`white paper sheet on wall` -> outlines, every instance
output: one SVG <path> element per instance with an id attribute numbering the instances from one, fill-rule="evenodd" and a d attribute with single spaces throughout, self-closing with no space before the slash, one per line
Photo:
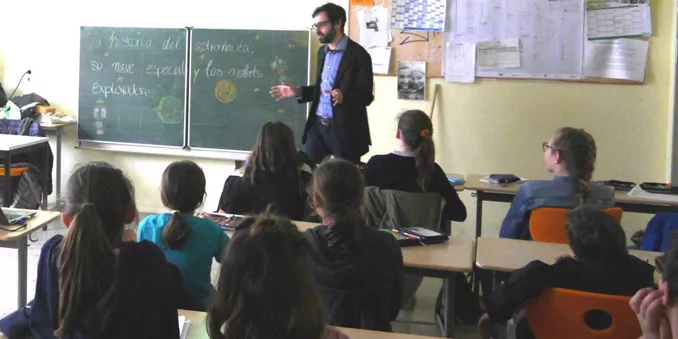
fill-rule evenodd
<path id="1" fill-rule="evenodd" d="M 650 7 L 647 5 L 636 5 L 632 6 L 620 7 L 613 8 L 593 9 L 587 10 L 587 37 L 589 40 L 640 36 L 651 36 L 652 32 Z"/>
<path id="2" fill-rule="evenodd" d="M 476 51 L 476 44 L 464 42 L 452 42 L 450 43 L 446 43 L 445 60 L 445 78 L 447 82 L 470 83 L 475 83 Z"/>
<path id="3" fill-rule="evenodd" d="M 508 40 L 500 41 L 480 42 L 476 44 L 477 52 L 477 69 L 480 70 L 501 69 L 520 68 L 520 44 L 518 39 L 510 39 Z"/>
<path id="4" fill-rule="evenodd" d="M 585 64 L 584 71 L 586 76 L 617 79 L 630 80 L 642 82 L 644 80 L 649 42 L 644 40 L 630 39 L 617 39 L 613 40 L 586 41 Z"/>
<path id="5" fill-rule="evenodd" d="M 447 0 L 392 0 L 391 25 L 393 29 L 413 29 L 422 30 L 443 31 L 445 27 L 446 10 L 447 6 Z"/>
<path id="6" fill-rule="evenodd" d="M 377 6 L 373 7 L 367 7 L 356 12 L 357 17 L 360 29 L 360 43 L 364 48 L 377 47 L 387 47 L 392 40 L 390 25 L 390 18 L 389 9 L 382 6 Z"/>
<path id="7" fill-rule="evenodd" d="M 371 56 L 372 62 L 373 73 L 382 74 L 388 74 L 390 66 L 391 51 L 391 47 L 371 47 L 366 49 Z"/>
<path id="8" fill-rule="evenodd" d="M 520 67 L 513 69 L 495 69 L 477 70 L 476 76 L 490 77 L 552 78 L 557 79 L 579 79 L 583 77 L 583 65 L 585 0 L 453 0 L 450 16 L 453 20 L 450 33 L 446 35 L 446 41 L 463 41 L 470 42 L 499 41 L 511 39 L 520 39 Z"/>

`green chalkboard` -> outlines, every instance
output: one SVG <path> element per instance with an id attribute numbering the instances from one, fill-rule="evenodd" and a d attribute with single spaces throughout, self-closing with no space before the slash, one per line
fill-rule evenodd
<path id="1" fill-rule="evenodd" d="M 190 147 L 246 151 L 250 150 L 257 134 L 263 124 L 270 120 L 279 120 L 291 127 L 299 145 L 307 115 L 307 106 L 290 99 L 277 102 L 269 95 L 270 86 L 286 82 L 299 85 L 307 85 L 309 75 L 309 31 L 269 30 L 193 29 L 191 33 L 191 39 L 189 127 L 189 143 Z"/>
<path id="2" fill-rule="evenodd" d="M 80 36 L 80 52 L 78 134 L 79 140 L 85 140 L 171 146 L 184 147 L 185 123 L 186 73 L 186 48 L 187 34 L 186 29 L 166 28 L 94 27 L 81 27 Z"/>

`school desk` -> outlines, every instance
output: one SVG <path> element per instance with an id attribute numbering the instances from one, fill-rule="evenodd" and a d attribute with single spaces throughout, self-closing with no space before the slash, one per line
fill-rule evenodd
<path id="1" fill-rule="evenodd" d="M 384 332 L 380 332 L 339 327 L 338 329 L 352 339 L 433 339 L 434 337 L 423 336 L 403 334 Z M 179 310 L 179 316 L 185 316 L 187 320 L 191 322 L 187 334 L 186 339 L 208 339 L 206 328 L 206 313 L 202 312 L 183 310 Z"/>
<path id="2" fill-rule="evenodd" d="M 474 240 L 465 238 L 452 238 L 445 243 L 423 246 L 403 247 L 402 251 L 405 269 L 405 273 L 411 273 L 429 277 L 443 278 L 443 306 L 443 318 L 436 316 L 436 321 L 444 337 L 451 338 L 454 324 L 454 305 L 455 273 L 468 273 L 472 271 L 474 262 Z M 317 223 L 294 221 L 300 231 L 316 227 Z M 233 232 L 225 232 L 231 237 Z"/>
<path id="3" fill-rule="evenodd" d="M 490 237 L 479 237 L 477 240 L 476 253 L 476 266 L 479 268 L 492 271 L 497 271 L 510 272 L 523 267 L 533 260 L 540 260 L 548 264 L 553 264 L 559 257 L 567 255 L 573 255 L 569 245 L 510 239 Z M 654 266 L 656 257 L 663 253 L 657 252 L 634 250 L 630 250 L 629 253 L 645 261 Z"/>
<path id="4" fill-rule="evenodd" d="M 27 248 L 28 244 L 27 240 L 30 234 L 60 217 L 61 213 L 56 211 L 51 211 L 37 210 L 35 215 L 29 219 L 26 226 L 0 226 L 4 229 L 0 229 L 0 247 L 5 248 L 18 249 L 18 308 L 25 306 L 27 301 Z M 22 211 L 15 209 L 9 209 L 3 208 L 3 210 L 12 211 Z"/>
<path id="5" fill-rule="evenodd" d="M 56 135 L 56 152 L 55 156 L 56 178 L 55 184 L 56 200 L 56 205 L 58 206 L 60 201 L 61 195 L 61 150 L 62 142 L 63 128 L 70 125 L 76 124 L 75 120 L 70 122 L 60 123 L 40 123 L 41 128 L 44 130 L 46 135 Z"/>
<path id="6" fill-rule="evenodd" d="M 479 180 L 486 175 L 471 174 L 466 177 L 465 189 L 476 191 L 477 202 L 476 213 L 476 239 L 482 235 L 482 209 L 483 201 L 508 202 L 512 201 L 520 185 L 519 183 L 515 183 L 504 186 L 500 186 L 495 184 L 488 184 Z M 658 213 L 674 213 L 678 212 L 678 203 L 674 202 L 661 201 L 648 199 L 642 199 L 628 196 L 627 192 L 615 190 L 615 206 L 622 208 L 625 212 L 657 214 Z"/>
<path id="7" fill-rule="evenodd" d="M 48 138 L 44 137 L 22 136 L 16 135 L 0 134 L 0 156 L 4 161 L 4 173 L 10 173 L 11 163 L 11 157 L 20 154 L 25 153 L 42 148 L 49 148 Z M 3 206 L 7 207 L 11 205 L 12 200 L 12 195 L 11 180 L 5 180 L 5 188 L 3 198 Z M 49 170 L 49 161 L 45 161 L 45 168 L 40 169 L 43 173 L 43 182 L 48 182 L 48 179 L 51 174 Z M 43 194 L 42 204 L 43 208 L 47 208 L 47 195 Z M 47 158 L 49 152 L 45 152 Z M 8 175 L 5 177 L 9 178 L 11 176 Z"/>

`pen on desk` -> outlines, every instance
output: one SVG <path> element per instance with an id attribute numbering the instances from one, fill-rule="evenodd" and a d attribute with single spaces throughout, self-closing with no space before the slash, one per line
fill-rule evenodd
<path id="1" fill-rule="evenodd" d="M 420 238 L 416 236 L 402 231 L 397 229 L 392 229 L 392 231 L 398 234 L 411 238 L 415 239 L 419 239 Z"/>
<path id="2" fill-rule="evenodd" d="M 417 236 L 413 234 L 408 233 L 404 231 L 396 229 L 392 229 L 392 231 L 396 233 L 407 237 L 413 239 L 417 240 L 422 246 L 426 246 L 426 244 L 422 241 L 421 237 Z"/>

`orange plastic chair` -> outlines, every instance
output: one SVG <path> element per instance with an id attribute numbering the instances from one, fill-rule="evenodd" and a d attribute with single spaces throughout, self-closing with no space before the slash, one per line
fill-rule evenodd
<path id="1" fill-rule="evenodd" d="M 569 244 L 569 237 L 565 225 L 566 216 L 570 209 L 563 208 L 541 207 L 533 210 L 530 215 L 529 226 L 531 236 L 534 241 L 565 244 Z M 605 209 L 606 212 L 614 217 L 619 222 L 621 222 L 623 210 L 619 207 Z"/>
<path id="2" fill-rule="evenodd" d="M 14 168 L 10 168 L 10 175 L 11 177 L 15 177 L 20 175 L 23 173 L 28 171 L 28 168 L 26 167 L 18 167 Z M 5 172 L 4 168 L 0 168 L 0 176 L 5 176 Z"/>
<path id="3" fill-rule="evenodd" d="M 543 292 L 540 297 L 527 303 L 526 308 L 527 319 L 531 329 L 537 339 L 547 338 L 552 339 L 569 339 L 573 338 L 582 339 L 590 338 L 601 339 L 638 339 L 643 333 L 636 317 L 629 305 L 630 297 L 601 294 L 577 291 L 560 288 L 552 288 Z M 591 325 L 595 326 L 606 325 L 596 329 L 587 324 L 587 319 L 595 318 L 599 320 Z"/>

